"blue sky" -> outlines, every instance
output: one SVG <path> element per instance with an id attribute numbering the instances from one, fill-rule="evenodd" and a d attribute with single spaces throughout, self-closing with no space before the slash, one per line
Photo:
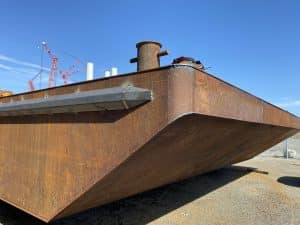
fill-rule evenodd
<path id="1" fill-rule="evenodd" d="M 135 42 L 142 40 L 156 40 L 162 42 L 164 48 L 171 51 L 170 55 L 162 58 L 162 65 L 170 64 L 172 59 L 183 55 L 193 57 L 202 61 L 205 66 L 211 67 L 208 72 L 274 104 L 278 105 L 300 116 L 300 13 L 300 1 L 266 0 L 262 1 L 252 0 L 212 0 L 208 1 L 194 0 L 185 1 L 181 0 L 128 0 L 92 1 L 88 0 L 66 1 L 58 0 L 44 1 L 33 1 L 1 0 L 0 11 L 0 88 L 20 92 L 28 90 L 27 82 L 39 69 L 41 51 L 39 47 L 41 41 L 47 41 L 52 50 L 59 58 L 61 67 L 65 69 L 74 62 L 74 56 L 78 57 L 84 63 L 91 61 L 95 63 L 96 78 L 103 76 L 103 71 L 117 65 L 120 73 L 130 72 L 136 69 L 134 64 L 129 64 L 129 59 L 136 56 Z M 77 81 L 84 79 L 84 67 L 80 66 L 81 72 L 72 76 L 70 80 Z M 50 66 L 50 59 L 45 54 L 44 59 L 46 69 Z M 45 82 L 49 76 L 46 70 L 42 75 Z"/>

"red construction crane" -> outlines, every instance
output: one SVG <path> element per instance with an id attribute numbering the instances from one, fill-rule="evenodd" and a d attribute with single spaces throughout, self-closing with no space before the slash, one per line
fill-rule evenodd
<path id="1" fill-rule="evenodd" d="M 57 65 L 58 63 L 58 57 L 53 54 L 52 53 L 46 42 L 43 41 L 41 44 L 42 44 L 42 48 L 41 63 L 41 68 L 39 72 L 28 82 L 29 84 L 30 91 L 34 91 L 35 89 L 34 84 L 34 80 L 41 76 L 41 75 L 43 71 L 43 54 L 45 50 L 49 56 L 51 60 L 51 66 L 49 78 L 48 83 L 48 87 L 52 87 L 55 86 L 55 80 L 58 67 Z"/>
<path id="2" fill-rule="evenodd" d="M 32 79 L 28 81 L 28 86 L 29 84 L 30 91 L 34 91 L 35 89 L 34 84 L 34 80 L 40 76 L 42 72 L 41 70 L 40 72 L 35 75 Z"/>
<path id="3" fill-rule="evenodd" d="M 79 72 L 79 69 L 76 69 L 76 66 L 81 63 L 80 60 L 76 59 L 75 63 L 70 66 L 66 71 L 63 71 L 58 65 L 58 57 L 52 53 L 52 52 L 47 43 L 43 41 L 42 43 L 42 47 L 41 66 L 41 70 L 29 81 L 29 85 L 30 91 L 34 91 L 35 89 L 34 84 L 34 80 L 41 76 L 41 74 L 43 71 L 43 55 L 44 51 L 46 52 L 51 60 L 51 64 L 50 73 L 48 81 L 48 87 L 52 87 L 56 85 L 56 79 L 57 71 L 59 72 L 65 84 L 69 83 L 68 82 L 68 78 L 72 75 Z"/>
<path id="4" fill-rule="evenodd" d="M 59 72 L 64 82 L 64 84 L 67 84 L 68 82 L 68 78 L 72 75 L 79 72 L 79 69 L 76 69 L 76 66 L 81 63 L 77 58 L 75 62 L 75 63 L 70 66 L 66 71 L 61 71 L 63 70 L 59 69 Z"/>
<path id="5" fill-rule="evenodd" d="M 52 63 L 51 64 L 50 74 L 48 82 L 48 87 L 52 87 L 55 86 L 56 82 L 56 75 L 58 67 L 57 65 L 58 63 L 58 57 L 52 54 L 52 53 L 46 42 L 42 42 L 42 45 L 49 56 L 51 60 Z"/>

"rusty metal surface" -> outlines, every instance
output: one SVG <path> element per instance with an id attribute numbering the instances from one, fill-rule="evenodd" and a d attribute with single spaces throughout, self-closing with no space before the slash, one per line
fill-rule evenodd
<path id="1" fill-rule="evenodd" d="M 248 159 L 257 154 L 262 149 L 266 149 L 281 140 L 288 135 L 295 132 L 295 129 L 258 124 L 214 117 L 205 116 L 197 114 L 189 114 L 178 119 L 168 126 L 111 172 L 97 183 L 88 191 L 59 214 L 57 218 L 63 217 L 85 209 L 110 202 L 166 184 L 170 183 L 200 174 L 231 164 Z"/>
<path id="2" fill-rule="evenodd" d="M 162 46 L 159 42 L 149 41 L 143 41 L 138 43 L 137 44 L 136 46 L 138 51 L 137 55 L 139 55 L 135 58 L 130 59 L 130 63 L 137 63 L 137 71 L 142 71 L 157 68 L 161 67 L 160 66 L 160 57 L 170 54 L 168 50 L 160 51 L 160 50 Z"/>
<path id="3" fill-rule="evenodd" d="M 148 71 L 86 82 L 30 93 L 1 98 L 1 102 L 19 101 L 23 99 L 40 98 L 46 94 L 51 96 L 98 89 L 131 85 L 153 91 L 153 101 L 126 111 L 110 111 L 56 114 L 0 118 L 0 141 L 1 145 L 0 160 L 2 167 L 0 171 L 0 198 L 5 201 L 47 222 L 62 217 L 168 183 L 180 180 L 230 164 L 248 159 L 297 132 L 300 128 L 299 118 L 267 103 L 235 87 L 192 67 L 175 65 Z"/>

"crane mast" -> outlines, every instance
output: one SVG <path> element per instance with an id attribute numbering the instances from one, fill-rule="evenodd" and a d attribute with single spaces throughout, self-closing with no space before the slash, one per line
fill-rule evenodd
<path id="1" fill-rule="evenodd" d="M 45 50 L 49 56 L 51 60 L 51 65 L 50 74 L 48 82 L 48 87 L 54 87 L 56 83 L 56 77 L 58 65 L 58 57 L 53 54 L 48 46 L 49 45 L 45 42 L 42 42 L 42 44 Z"/>

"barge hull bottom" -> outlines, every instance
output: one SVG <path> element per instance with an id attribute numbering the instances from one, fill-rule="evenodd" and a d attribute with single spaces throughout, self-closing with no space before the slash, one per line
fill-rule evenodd
<path id="1" fill-rule="evenodd" d="M 283 140 L 287 137 L 297 133 L 298 129 L 234 120 L 208 116 L 197 114 L 190 114 L 182 117 L 173 122 L 160 132 L 152 139 L 120 165 L 52 219 L 57 219 L 94 207 L 101 205 L 167 184 L 185 179 L 190 177 L 208 172 L 228 165 L 246 160 L 251 158 Z"/>

